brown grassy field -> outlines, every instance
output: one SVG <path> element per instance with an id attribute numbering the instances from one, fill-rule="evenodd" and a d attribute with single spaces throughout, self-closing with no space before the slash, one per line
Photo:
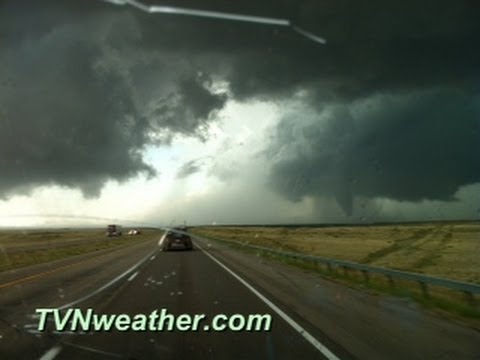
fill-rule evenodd
<path id="1" fill-rule="evenodd" d="M 67 230 L 53 229 L 51 230 L 4 230 L 0 231 L 0 271 L 3 271 L 58 259 L 136 243 L 160 237 L 161 230 L 143 230 L 141 235 L 133 236 L 124 235 L 119 237 L 105 237 L 105 229 L 93 229 Z"/>
<path id="2" fill-rule="evenodd" d="M 476 222 L 401 224 L 395 225 L 310 227 L 198 227 L 190 231 L 208 237 L 239 241 L 247 243 L 332 258 L 420 273 L 474 283 L 480 283 L 480 223 Z"/>

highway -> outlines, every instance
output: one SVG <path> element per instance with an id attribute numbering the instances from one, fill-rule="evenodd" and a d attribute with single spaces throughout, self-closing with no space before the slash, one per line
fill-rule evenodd
<path id="1" fill-rule="evenodd" d="M 480 359 L 480 333 L 468 327 L 439 317 L 403 300 L 366 294 L 323 279 L 314 274 L 229 249 L 223 245 L 196 238 L 194 251 L 159 252 L 158 241 L 146 241 L 133 246 L 103 253 L 96 256 L 83 256 L 0 274 L 0 358 L 5 359 L 185 359 L 446 359 Z M 37 331 L 39 317 L 32 316 L 37 308 L 78 308 L 85 311 L 90 307 L 100 314 L 150 314 L 156 310 L 166 309 L 170 314 L 204 314 L 206 321 L 195 331 L 92 331 L 70 331 L 55 333 L 53 321 L 49 321 L 46 332 Z M 204 327 L 218 314 L 233 315 L 267 314 L 271 316 L 271 329 L 267 331 L 213 331 Z"/>

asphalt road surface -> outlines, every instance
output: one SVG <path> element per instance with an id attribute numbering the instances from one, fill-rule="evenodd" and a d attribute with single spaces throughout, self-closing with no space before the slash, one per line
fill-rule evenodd
<path id="1" fill-rule="evenodd" d="M 194 251 L 159 252 L 158 242 L 147 241 L 134 246 L 91 256 L 78 257 L 8 273 L 0 274 L 0 358 L 5 359 L 226 359 L 446 359 L 480 359 L 480 336 L 478 331 L 425 312 L 409 303 L 387 298 L 379 298 L 346 288 L 308 273 L 246 254 L 236 252 L 221 245 L 198 239 Z M 53 317 L 49 318 L 46 332 L 38 332 L 39 317 L 32 316 L 36 308 L 62 308 L 64 313 L 69 308 L 92 309 L 99 314 L 147 314 L 163 309 L 176 316 L 183 314 L 201 314 L 206 317 L 196 331 L 92 331 L 78 331 L 55 332 Z M 212 331 L 210 320 L 219 314 L 234 315 L 266 314 L 271 316 L 271 329 L 267 331 Z"/>

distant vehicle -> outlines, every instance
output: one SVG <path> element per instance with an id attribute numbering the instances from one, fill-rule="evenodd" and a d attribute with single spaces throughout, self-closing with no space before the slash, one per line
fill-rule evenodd
<path id="1" fill-rule="evenodd" d="M 186 225 L 181 225 L 176 227 L 175 228 L 175 229 L 180 231 L 187 232 L 188 229 Z"/>
<path id="2" fill-rule="evenodd" d="M 128 235 L 140 235 L 141 233 L 141 231 L 137 229 L 131 229 L 130 231 L 129 229 Z"/>
<path id="3" fill-rule="evenodd" d="M 192 241 L 190 235 L 174 231 L 168 231 L 163 240 L 161 244 L 162 251 L 174 250 L 179 249 L 188 250 L 192 250 Z"/>
<path id="4" fill-rule="evenodd" d="M 106 236 L 110 236 L 108 237 L 115 236 L 121 236 L 122 234 L 122 228 L 120 225 L 116 225 L 112 224 L 107 226 Z"/>

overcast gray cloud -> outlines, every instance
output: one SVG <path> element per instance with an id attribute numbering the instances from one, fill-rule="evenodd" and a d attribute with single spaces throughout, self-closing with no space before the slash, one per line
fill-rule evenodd
<path id="1" fill-rule="evenodd" d="M 195 136 L 207 141 L 205 129 L 229 98 L 216 88 L 216 79 L 228 84 L 228 96 L 236 100 L 269 99 L 281 104 L 296 96 L 299 111 L 289 111 L 273 131 L 266 150 L 273 166 L 267 183 L 288 200 L 297 201 L 305 197 L 333 196 L 348 215 L 353 210 L 355 197 L 374 198 L 382 197 L 415 202 L 425 199 L 450 201 L 461 186 L 480 182 L 474 154 L 478 153 L 478 97 L 480 78 L 480 50 L 476 44 L 480 35 L 480 5 L 472 1 L 377 1 L 361 2 L 352 0 L 260 1 L 229 2 L 220 0 L 198 2 L 187 0 L 171 2 L 176 5 L 291 19 L 295 23 L 328 39 L 326 47 L 315 44 L 288 29 L 195 18 L 145 14 L 133 8 L 120 7 L 99 1 L 12 1 L 0 3 L 1 120 L 0 125 L 0 196 L 6 196 L 42 184 L 57 184 L 80 188 L 88 195 L 96 195 L 107 179 L 125 180 L 139 174 L 154 175 L 154 170 L 144 160 L 142 154 L 145 145 L 169 142 L 175 134 Z M 197 170 L 195 163 L 185 165 L 179 176 L 187 176 Z"/>

